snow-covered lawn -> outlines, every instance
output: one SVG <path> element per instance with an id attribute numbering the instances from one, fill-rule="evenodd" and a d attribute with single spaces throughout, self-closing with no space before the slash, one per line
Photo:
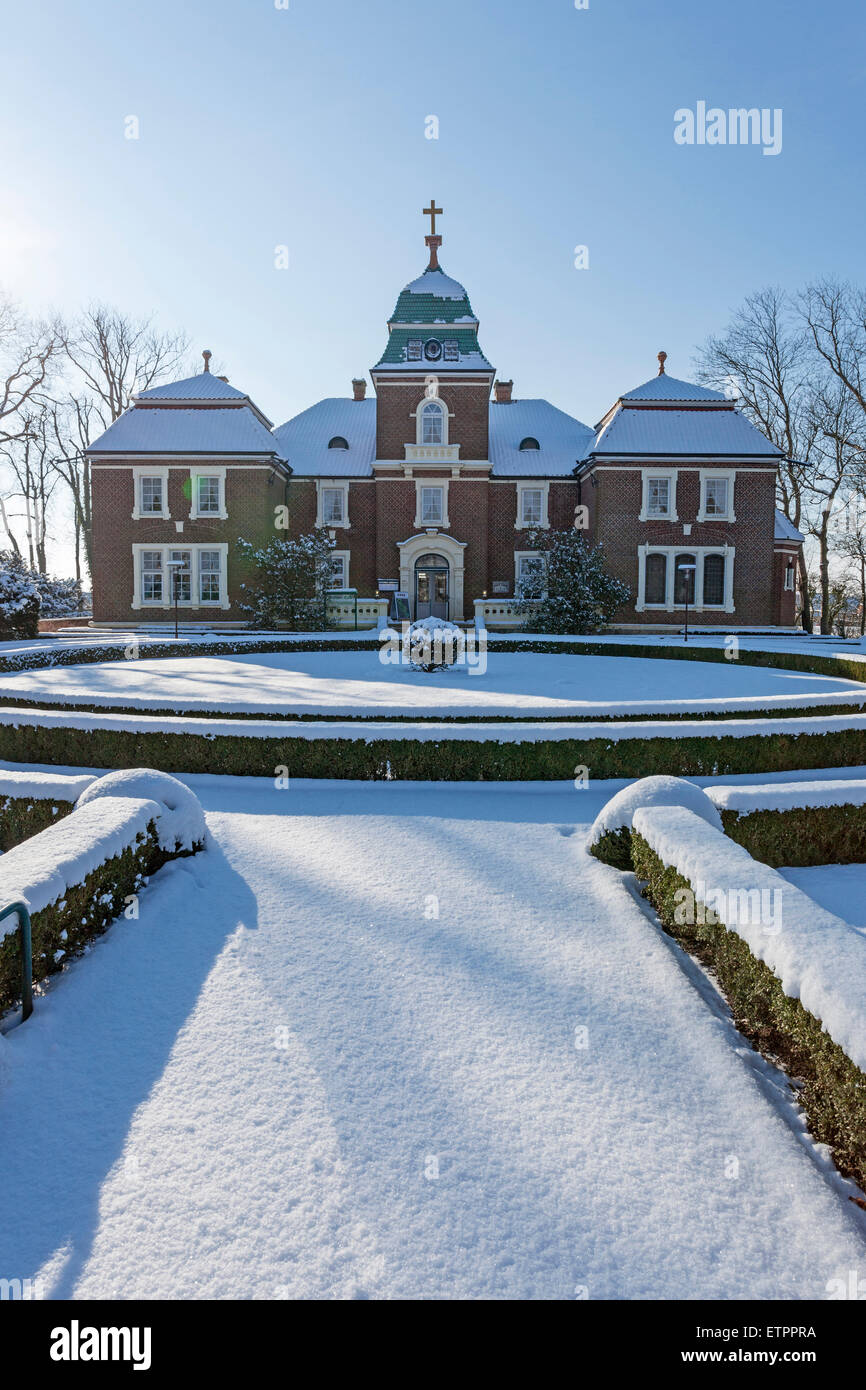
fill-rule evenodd
<path id="1" fill-rule="evenodd" d="M 205 854 L 167 866 L 143 897 L 140 921 L 121 921 L 39 1001 L 33 1019 L 0 1042 L 0 1276 L 44 1278 L 46 1296 L 191 1298 L 374 1297 L 606 1298 L 824 1298 L 828 1280 L 865 1266 L 866 1227 L 845 1186 L 805 1136 L 769 1069 L 738 1037 L 698 971 L 649 919 L 616 872 L 585 855 L 584 836 L 612 786 L 299 783 L 282 792 L 264 780 L 187 778 L 204 802 L 214 842 Z"/>
<path id="2" fill-rule="evenodd" d="M 400 714 L 423 716 L 590 718 L 648 713 L 720 712 L 759 709 L 771 714 L 789 708 L 866 702 L 866 686 L 842 678 L 719 663 L 685 662 L 660 659 L 490 652 L 485 674 L 469 674 L 465 668 L 430 675 L 380 663 L 377 651 L 344 652 L 270 653 L 112 662 L 17 673 L 0 676 L 0 697 L 147 709 L 365 716 Z"/>

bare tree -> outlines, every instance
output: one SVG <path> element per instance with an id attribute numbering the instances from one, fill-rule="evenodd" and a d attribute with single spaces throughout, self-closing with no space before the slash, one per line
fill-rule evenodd
<path id="1" fill-rule="evenodd" d="M 813 407 L 808 342 L 788 297 L 780 289 L 768 288 L 748 297 L 723 335 L 710 337 L 696 357 L 698 379 L 719 389 L 736 391 L 742 411 L 777 447 L 783 455 L 779 473 L 779 508 L 796 527 L 802 528 L 807 500 L 807 483 L 818 432 L 816 412 Z M 800 588 L 803 602 L 802 623 L 808 632 L 812 625 L 810 590 L 804 555 L 800 558 Z"/>
<path id="2" fill-rule="evenodd" d="M 0 439 L 7 441 L 21 437 L 25 429 L 24 412 L 36 403 L 40 393 L 48 384 L 64 344 L 64 333 L 61 324 L 37 324 L 28 319 L 10 298 L 0 295 Z"/>
<path id="3" fill-rule="evenodd" d="M 92 442 L 130 407 L 136 394 L 182 373 L 189 342 L 184 334 L 158 331 L 150 320 L 135 319 L 110 306 L 96 304 L 89 307 L 71 328 L 63 347 L 69 375 L 67 392 L 52 399 L 49 432 L 53 442 L 53 466 L 69 491 L 72 503 L 76 553 L 76 578 L 80 577 L 82 555 L 92 575 L 92 526 L 90 466 L 85 451 Z"/>
<path id="4" fill-rule="evenodd" d="M 6 505 L 10 499 L 21 502 L 24 523 L 29 566 L 43 575 L 47 573 L 47 559 L 48 511 L 52 496 L 60 479 L 52 464 L 48 412 L 44 404 L 40 409 L 20 411 L 20 433 L 0 446 L 0 454 L 6 461 L 12 487 L 3 499 L 2 519 L 16 554 L 22 553 L 11 531 Z"/>

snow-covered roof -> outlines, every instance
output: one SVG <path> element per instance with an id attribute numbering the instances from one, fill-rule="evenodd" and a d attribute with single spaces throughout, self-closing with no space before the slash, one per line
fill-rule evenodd
<path id="1" fill-rule="evenodd" d="M 681 409 L 622 406 L 600 430 L 589 451 L 592 455 L 678 457 L 756 457 L 779 458 L 781 452 L 743 416 L 730 405 L 718 405 L 714 407 Z"/>
<path id="2" fill-rule="evenodd" d="M 194 376 L 148 389 L 135 396 L 135 400 L 145 402 L 161 400 L 226 400 L 230 399 L 241 400 L 249 399 L 246 394 L 210 372 L 204 372 Z"/>
<path id="3" fill-rule="evenodd" d="M 455 280 L 447 276 L 439 267 L 432 269 L 428 267 L 421 276 L 412 281 L 404 287 L 403 294 L 416 295 L 431 295 L 437 298 L 468 301 L 468 296 L 465 287 Z"/>
<path id="4" fill-rule="evenodd" d="M 217 454 L 277 454 L 279 449 L 274 437 L 249 406 L 221 408 L 166 409 L 138 406 L 129 410 L 109 427 L 107 431 L 91 444 L 87 452 L 91 454 L 127 454 L 142 453 L 165 454 L 201 454 L 211 456 Z"/>
<path id="5" fill-rule="evenodd" d="M 651 400 L 656 401 L 674 401 L 678 400 L 694 402 L 705 401 L 723 401 L 727 398 L 722 393 L 661 373 L 623 395 L 621 399 L 625 401 Z"/>
<path id="6" fill-rule="evenodd" d="M 804 542 L 805 537 L 784 514 L 781 510 L 775 509 L 775 527 L 774 540 L 779 541 L 788 541 L 798 543 Z"/>
<path id="7" fill-rule="evenodd" d="M 577 462 L 584 457 L 594 437 L 591 428 L 541 398 L 491 403 L 489 411 L 489 452 L 493 477 L 538 477 L 571 475 Z M 520 444 L 526 438 L 535 438 L 540 445 L 539 449 L 520 450 Z"/>
<path id="8" fill-rule="evenodd" d="M 376 402 L 374 398 L 359 401 L 349 398 L 325 398 L 274 430 L 274 438 L 280 457 L 287 461 L 296 475 L 363 477 L 371 475 L 376 443 Z M 333 437 L 342 437 L 349 443 L 349 449 L 328 448 Z"/>

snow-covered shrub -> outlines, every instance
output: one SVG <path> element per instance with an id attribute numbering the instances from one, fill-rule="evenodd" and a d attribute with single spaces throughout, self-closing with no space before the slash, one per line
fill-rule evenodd
<path id="1" fill-rule="evenodd" d="M 708 794 L 720 811 L 725 832 L 755 858 L 772 866 L 812 866 L 866 862 L 866 780 L 826 779 L 820 781 L 731 786 L 718 785 L 708 788 Z"/>
<path id="2" fill-rule="evenodd" d="M 401 641 L 404 660 L 414 669 L 429 672 L 448 668 L 460 660 L 465 652 L 466 638 L 464 630 L 458 625 L 443 618 L 432 616 L 417 620 L 406 627 L 402 634 L 390 628 L 383 629 L 379 637 Z"/>
<path id="3" fill-rule="evenodd" d="M 16 563 L 16 558 L 12 552 L 0 550 L 0 640 L 7 640 L 33 637 L 37 636 L 40 607 L 39 593 L 28 572 Z"/>
<path id="4" fill-rule="evenodd" d="M 206 832 L 204 815 L 197 797 L 184 783 L 164 772 L 150 769 L 126 768 L 108 774 L 93 781 L 78 798 L 77 806 L 82 807 L 102 798 L 119 797 L 147 799 L 157 804 L 160 812 L 156 825 L 159 847 L 169 852 L 179 851 L 193 853 L 202 848 L 205 842 Z"/>
<path id="5" fill-rule="evenodd" d="M 719 831 L 723 829 L 721 817 L 716 807 L 705 792 L 687 780 L 671 776 L 652 776 L 638 780 L 617 793 L 602 809 L 591 828 L 588 844 L 589 851 L 602 861 L 622 869 L 632 869 L 631 834 L 634 814 L 638 808 L 649 806 L 685 806 Z"/>

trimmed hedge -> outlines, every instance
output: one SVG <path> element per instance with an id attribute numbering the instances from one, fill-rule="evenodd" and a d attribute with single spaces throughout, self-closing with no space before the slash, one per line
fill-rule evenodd
<path id="1" fill-rule="evenodd" d="M 81 954 L 89 943 L 104 932 L 123 912 L 126 899 L 140 890 L 147 878 L 171 858 L 179 857 L 160 848 L 155 827 L 152 821 L 146 835 L 139 835 L 137 843 L 97 867 L 80 883 L 69 888 L 62 900 L 31 915 L 34 984 L 61 970 L 71 957 Z M 0 1013 L 20 1001 L 20 931 L 15 931 L 0 941 Z"/>
<path id="2" fill-rule="evenodd" d="M 666 932 L 712 971 L 730 1007 L 737 1027 L 759 1052 L 777 1065 L 781 1065 L 796 1084 L 796 1098 L 803 1107 L 812 1133 L 818 1141 L 828 1145 L 841 1172 L 866 1188 L 866 1077 L 827 1033 L 820 1021 L 796 1000 L 785 994 L 777 976 L 752 954 L 743 938 L 720 923 L 677 924 L 675 893 L 692 885 L 673 868 L 667 867 L 638 832 L 632 832 L 632 852 L 637 876 L 645 881 L 644 896 L 651 901 Z"/>
<path id="3" fill-rule="evenodd" d="M 748 850 L 754 858 L 773 867 L 860 863 L 866 863 L 866 805 L 845 804 L 819 807 L 799 807 L 782 810 L 758 810 L 742 814 L 736 810 L 721 809 L 722 824 L 727 835 Z"/>
<path id="4" fill-rule="evenodd" d="M 74 803 L 57 799 L 46 799 L 30 797 L 5 797 L 0 804 L 0 853 L 5 853 L 23 841 L 47 828 L 72 811 Z"/>
<path id="5" fill-rule="evenodd" d="M 592 779 L 635 778 L 656 774 L 708 776 L 860 765 L 866 763 L 866 730 L 846 729 L 824 734 L 696 735 L 687 738 L 579 739 L 520 741 L 396 738 L 392 739 L 275 737 L 261 738 L 242 735 L 131 731 L 97 726 L 89 729 L 23 723 L 0 726 L 0 760 L 111 769 L 142 766 L 173 772 L 273 777 L 278 766 L 285 766 L 294 777 L 382 780 L 571 780 L 577 766 L 587 766 Z"/>

